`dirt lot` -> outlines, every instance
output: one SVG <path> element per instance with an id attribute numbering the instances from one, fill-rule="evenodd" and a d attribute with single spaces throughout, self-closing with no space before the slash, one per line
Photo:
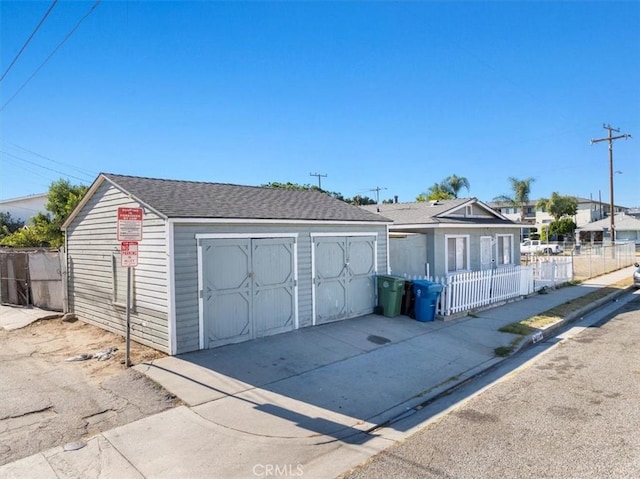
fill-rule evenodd
<path id="1" fill-rule="evenodd" d="M 60 318 L 38 321 L 22 329 L 8 331 L 0 328 L 0 465 L 5 464 L 55 446 L 62 446 L 173 407 L 180 403 L 177 399 L 148 378 L 133 370 L 124 368 L 125 346 L 124 338 L 79 321 L 63 322 Z M 131 346 L 131 362 L 135 364 L 163 356 L 159 352 L 133 342 Z M 94 358 L 79 361 L 66 360 L 84 354 L 92 355 L 108 348 L 117 348 L 112 358 L 102 361 Z"/>

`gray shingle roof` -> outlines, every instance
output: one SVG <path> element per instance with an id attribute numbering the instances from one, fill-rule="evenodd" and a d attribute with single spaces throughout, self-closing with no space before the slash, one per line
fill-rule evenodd
<path id="1" fill-rule="evenodd" d="M 429 202 L 400 203 L 371 205 L 363 206 L 362 208 L 372 212 L 378 212 L 382 215 L 393 220 L 395 225 L 427 225 L 450 224 L 485 224 L 489 225 L 506 224 L 514 224 L 509 220 L 498 217 L 499 216 L 485 218 L 473 217 L 467 218 L 459 216 L 448 216 L 447 214 L 457 209 L 464 204 L 470 204 L 478 201 L 473 198 L 459 198 L 450 200 L 440 200 L 436 205 Z"/>
<path id="2" fill-rule="evenodd" d="M 309 190 L 292 190 L 214 183 L 146 178 L 103 173 L 102 176 L 123 190 L 131 194 L 155 210 L 169 218 L 230 218 L 247 219 L 355 221 L 366 222 L 390 222 L 386 218 L 333 198 L 321 192 Z"/>
<path id="3" fill-rule="evenodd" d="M 614 226 L 617 231 L 640 231 L 640 220 L 632 216 L 621 213 L 616 213 L 614 219 Z M 609 217 L 590 223 L 577 229 L 577 231 L 601 231 L 605 228 L 609 228 L 611 219 Z"/>

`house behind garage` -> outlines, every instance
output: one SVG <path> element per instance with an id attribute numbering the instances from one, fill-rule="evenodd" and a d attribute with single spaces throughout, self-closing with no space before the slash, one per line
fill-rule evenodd
<path id="1" fill-rule="evenodd" d="M 401 203 L 362 206 L 366 211 L 377 212 L 395 222 L 390 226 L 390 269 L 393 274 L 422 275 L 441 277 L 454 274 L 520 265 L 520 232 L 522 225 L 513 222 L 497 211 L 475 198 L 458 198 L 456 199 L 427 202 Z"/>
<path id="2" fill-rule="evenodd" d="M 276 189 L 223 184 L 145 178 L 101 173 L 78 206 L 65 222 L 68 277 L 68 309 L 84 321 L 123 334 L 126 326 L 127 269 L 121 266 L 121 246 L 117 238 L 117 208 L 143 208 L 143 235 L 139 245 L 139 265 L 132 269 L 131 308 L 132 339 L 170 354 L 176 354 L 213 347 L 371 313 L 375 305 L 375 274 L 387 272 L 387 227 L 390 221 L 379 215 L 348 204 L 316 191 Z"/>

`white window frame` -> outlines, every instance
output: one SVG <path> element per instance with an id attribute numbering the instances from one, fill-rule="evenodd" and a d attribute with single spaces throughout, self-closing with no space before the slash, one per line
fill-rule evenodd
<path id="1" fill-rule="evenodd" d="M 514 264 L 514 239 L 512 234 L 496 234 L 496 262 L 498 266 L 506 266 Z M 505 239 L 507 241 L 508 247 L 508 262 L 505 262 L 504 247 L 501 253 L 501 240 L 504 244 Z"/>
<path id="2" fill-rule="evenodd" d="M 447 274 L 454 273 L 464 272 L 470 270 L 470 235 L 445 235 L 445 270 Z M 458 248 L 458 240 L 463 240 L 464 244 L 463 261 L 464 263 L 462 268 L 458 268 L 458 256 L 456 251 L 456 269 L 452 270 L 449 269 L 449 239 L 456 239 L 456 249 Z"/>
<path id="3" fill-rule="evenodd" d="M 121 266 L 121 253 L 118 251 L 112 253 L 112 305 L 122 308 L 126 308 L 127 296 L 126 298 L 127 269 L 131 269 L 131 281 L 130 288 L 131 292 L 130 299 L 131 299 L 130 310 L 133 312 L 135 303 L 134 286 L 134 276 L 135 268 L 129 268 Z"/>

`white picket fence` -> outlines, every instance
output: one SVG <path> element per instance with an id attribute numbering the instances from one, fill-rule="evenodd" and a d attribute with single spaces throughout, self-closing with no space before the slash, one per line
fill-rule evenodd
<path id="1" fill-rule="evenodd" d="M 409 280 L 420 279 L 443 284 L 444 288 L 437 305 L 436 314 L 443 316 L 447 316 L 530 294 L 534 291 L 534 266 L 510 266 L 480 271 L 454 274 L 443 277 L 405 276 Z"/>
<path id="2" fill-rule="evenodd" d="M 535 289 L 538 290 L 542 287 L 554 287 L 572 280 L 573 278 L 573 264 L 572 257 L 568 256 L 566 257 L 538 257 L 532 264 L 534 271 L 534 281 Z"/>

